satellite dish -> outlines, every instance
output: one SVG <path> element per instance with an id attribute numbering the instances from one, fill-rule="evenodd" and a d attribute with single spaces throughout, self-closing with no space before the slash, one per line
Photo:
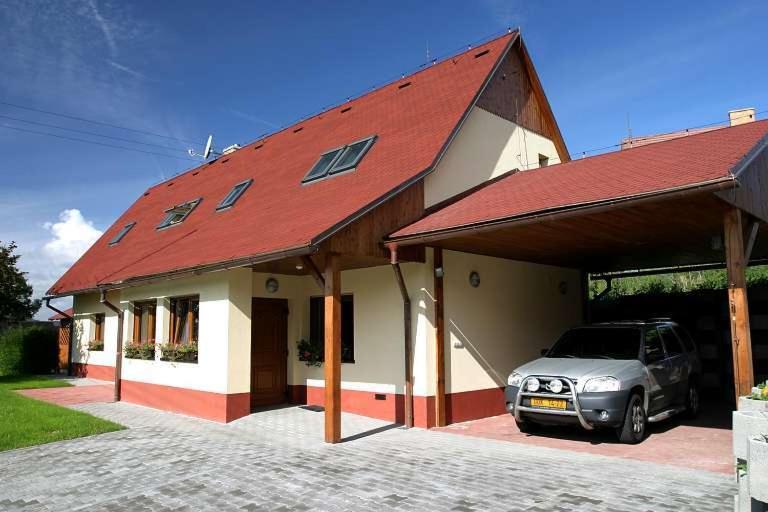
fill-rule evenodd
<path id="1" fill-rule="evenodd" d="M 203 159 L 208 159 L 212 151 L 213 136 L 209 134 L 203 155 Z"/>

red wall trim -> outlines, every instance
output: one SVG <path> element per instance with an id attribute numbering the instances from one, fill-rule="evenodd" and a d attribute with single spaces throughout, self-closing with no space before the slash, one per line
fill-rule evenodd
<path id="1" fill-rule="evenodd" d="M 126 380 L 122 380 L 122 400 L 128 402 L 168 411 L 185 414 L 219 422 L 228 422 L 250 414 L 250 393 L 224 394 Z"/>
<path id="2" fill-rule="evenodd" d="M 87 377 L 102 380 L 114 381 L 114 367 L 110 366 L 98 365 L 83 363 L 73 363 L 73 372 L 76 377 Z"/>
<path id="3" fill-rule="evenodd" d="M 505 413 L 505 406 L 503 388 L 484 389 L 446 395 L 446 418 L 448 423 L 461 422 Z M 397 423 L 404 423 L 404 396 L 400 394 L 378 393 L 341 389 L 342 411 L 367 416 Z M 423 428 L 435 427 L 435 396 L 414 396 L 414 425 Z M 324 388 L 301 385 L 291 385 L 289 389 L 289 398 L 292 403 L 315 405 L 324 405 Z"/>

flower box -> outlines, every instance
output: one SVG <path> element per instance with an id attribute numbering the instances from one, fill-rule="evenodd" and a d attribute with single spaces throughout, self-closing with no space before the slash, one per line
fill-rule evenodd
<path id="1" fill-rule="evenodd" d="M 734 457 L 743 460 L 747 460 L 748 444 L 748 439 L 761 434 L 768 433 L 768 412 L 764 412 L 756 410 L 741 410 L 733 412 L 733 447 Z"/>
<path id="2" fill-rule="evenodd" d="M 124 350 L 125 357 L 130 359 L 153 360 L 155 359 L 155 344 L 150 342 L 134 343 L 127 344 Z"/>
<path id="3" fill-rule="evenodd" d="M 751 437 L 748 442 L 747 472 L 747 476 L 749 483 L 749 496 L 753 499 L 768 505 L 768 431 L 760 435 Z"/>
<path id="4" fill-rule="evenodd" d="M 198 348 L 197 344 L 176 344 L 168 343 L 160 346 L 161 360 L 171 362 L 198 363 Z"/>
<path id="5" fill-rule="evenodd" d="M 99 340 L 94 340 L 89 343 L 88 350 L 91 352 L 99 351 L 103 351 L 104 349 L 104 342 Z"/>

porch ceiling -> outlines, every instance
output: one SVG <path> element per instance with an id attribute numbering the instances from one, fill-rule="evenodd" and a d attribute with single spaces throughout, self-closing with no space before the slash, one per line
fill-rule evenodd
<path id="1" fill-rule="evenodd" d="M 602 272 L 724 262 L 725 255 L 722 247 L 723 219 L 725 211 L 733 207 L 710 192 L 638 204 L 621 206 L 617 205 L 595 212 L 519 220 L 493 226 L 483 226 L 458 232 L 446 233 L 444 238 L 437 237 L 423 242 L 429 245 L 446 249 L 511 259 L 583 269 L 592 272 Z M 762 229 L 752 254 L 753 259 L 768 256 L 768 243 L 764 243 L 766 229 Z"/>

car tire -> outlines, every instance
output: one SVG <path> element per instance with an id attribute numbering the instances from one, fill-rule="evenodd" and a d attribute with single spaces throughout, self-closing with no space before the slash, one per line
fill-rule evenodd
<path id="1" fill-rule="evenodd" d="M 640 394 L 635 393 L 631 396 L 626 409 L 624 421 L 621 427 L 617 428 L 617 435 L 620 442 L 626 444 L 638 444 L 645 438 L 647 426 L 647 417 L 642 398 Z"/>
<path id="2" fill-rule="evenodd" d="M 685 416 L 690 419 L 695 418 L 698 414 L 700 406 L 700 397 L 698 384 L 695 380 L 691 380 L 689 383 L 687 392 L 685 406 L 686 404 Z"/>
<path id="3" fill-rule="evenodd" d="M 521 433 L 528 434 L 532 434 L 538 431 L 540 426 L 538 424 L 528 421 L 520 421 L 516 420 L 516 424 L 518 429 Z"/>

